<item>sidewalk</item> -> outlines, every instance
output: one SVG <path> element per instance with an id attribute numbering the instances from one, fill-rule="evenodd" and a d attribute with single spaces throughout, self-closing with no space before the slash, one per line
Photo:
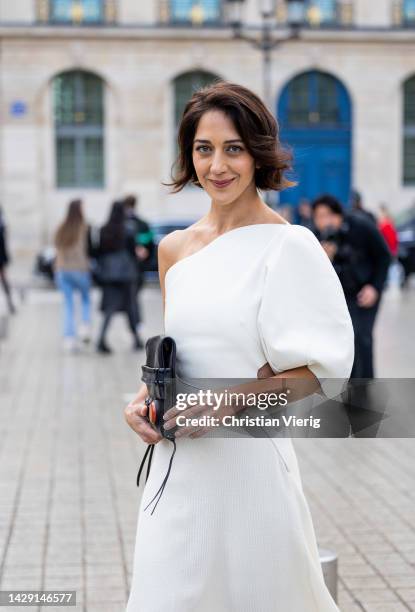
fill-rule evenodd
<path id="1" fill-rule="evenodd" d="M 126 324 L 121 316 L 115 320 L 108 339 L 115 352 L 111 357 L 97 356 L 92 349 L 78 355 L 66 355 L 61 352 L 59 296 L 56 292 L 32 290 L 11 321 L 8 340 L 0 346 L 0 589 L 37 589 L 77 590 L 77 610 L 84 612 L 124 612 L 131 576 L 137 515 L 140 493 L 135 484 L 137 470 L 145 446 L 124 422 L 123 408 L 140 383 L 140 368 L 144 354 L 132 352 Z M 334 549 L 339 553 L 340 584 L 340 605 L 342 612 L 401 612 L 415 609 L 415 445 L 413 440 L 350 440 L 295 440 L 305 490 L 310 506 L 320 546 Z M 413 318 L 415 295 L 413 290 L 403 296 L 392 293 L 385 296 L 377 326 L 377 363 L 379 376 L 408 376 L 413 373 L 415 350 Z M 149 286 L 143 296 L 147 336 L 160 333 L 162 312 L 159 289 Z M 49 612 L 63 608 L 42 607 Z"/>

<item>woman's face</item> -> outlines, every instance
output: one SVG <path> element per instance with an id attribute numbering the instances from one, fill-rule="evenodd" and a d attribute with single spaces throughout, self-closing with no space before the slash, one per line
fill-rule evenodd
<path id="1" fill-rule="evenodd" d="M 194 167 L 198 180 L 203 188 L 214 201 L 223 204 L 232 203 L 248 190 L 256 191 L 254 179 L 255 167 L 255 160 L 248 152 L 232 122 L 221 110 L 212 110 L 204 114 L 200 120 L 195 135 L 192 154 Z"/>

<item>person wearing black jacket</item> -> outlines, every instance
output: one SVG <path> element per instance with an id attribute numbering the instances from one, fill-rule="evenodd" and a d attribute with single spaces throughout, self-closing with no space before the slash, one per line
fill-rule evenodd
<path id="1" fill-rule="evenodd" d="M 0 209 L 0 281 L 3 287 L 7 302 L 10 314 L 15 314 L 16 310 L 12 300 L 11 291 L 6 272 L 6 268 L 10 260 L 7 245 L 7 233 L 6 226 L 3 220 L 3 215 L 1 207 Z"/>
<path id="2" fill-rule="evenodd" d="M 137 198 L 133 195 L 129 195 L 124 199 L 125 221 L 126 230 L 134 239 L 136 247 L 136 258 L 137 276 L 136 281 L 134 306 L 137 323 L 137 332 L 141 332 L 142 322 L 142 311 L 140 305 L 139 294 L 143 287 L 144 283 L 144 273 L 146 269 L 147 262 L 151 260 L 154 254 L 155 246 L 153 235 L 149 224 L 135 213 Z"/>
<path id="3" fill-rule="evenodd" d="M 355 331 L 355 356 L 351 378 L 374 378 L 373 357 L 373 329 L 391 259 L 387 244 L 375 225 L 370 221 L 357 214 L 344 212 L 340 202 L 330 195 L 323 195 L 315 200 L 312 205 L 315 233 L 333 264 L 341 282 Z"/>
<path id="4" fill-rule="evenodd" d="M 96 271 L 97 279 L 102 288 L 102 299 L 100 308 L 104 315 L 97 345 L 98 352 L 107 354 L 112 352 L 106 341 L 106 337 L 111 319 L 115 313 L 120 311 L 126 313 L 129 325 L 134 341 L 134 349 L 143 349 L 143 343 L 137 332 L 137 326 L 136 311 L 134 306 L 136 281 L 136 263 L 135 242 L 133 237 L 126 229 L 124 207 L 122 200 L 113 203 L 108 221 L 99 231 L 99 243 L 94 254 L 97 259 L 98 265 Z"/>

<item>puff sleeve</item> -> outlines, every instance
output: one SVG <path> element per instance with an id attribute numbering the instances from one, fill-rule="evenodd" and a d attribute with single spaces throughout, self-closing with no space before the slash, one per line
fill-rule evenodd
<path id="1" fill-rule="evenodd" d="M 351 372 L 354 356 L 354 331 L 341 284 L 328 257 L 313 233 L 305 227 L 293 225 L 288 227 L 283 238 L 271 245 L 265 261 L 265 275 L 258 313 L 258 330 L 262 347 L 268 362 L 275 373 L 306 365 L 319 380 L 326 397 L 333 397 L 340 393 Z"/>

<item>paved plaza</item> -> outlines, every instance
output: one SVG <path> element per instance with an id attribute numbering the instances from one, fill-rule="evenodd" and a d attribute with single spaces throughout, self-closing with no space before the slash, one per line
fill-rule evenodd
<path id="1" fill-rule="evenodd" d="M 138 506 L 141 492 L 135 485 L 137 469 L 146 445 L 124 423 L 123 408 L 138 386 L 144 352 L 134 353 L 123 316 L 115 319 L 108 338 L 115 354 L 99 357 L 91 348 L 74 356 L 61 352 L 59 295 L 51 289 L 30 289 L 19 305 L 19 314 L 10 321 L 8 338 L 0 344 L 0 590 L 25 589 L 77 590 L 77 610 L 84 612 L 124 612 L 130 586 Z M 402 612 L 415 609 L 415 445 L 412 439 L 379 439 L 315 440 L 295 440 L 304 484 L 320 546 L 336 550 L 339 556 L 339 602 L 342 612 Z M 378 376 L 402 377 L 415 375 L 414 287 L 403 294 L 394 289 L 384 296 L 376 331 L 377 341 L 376 359 Z M 147 336 L 162 332 L 162 312 L 159 288 L 150 286 L 142 293 Z M 63 610 L 51 606 L 32 610 Z M 95 330 L 100 320 L 97 314 L 94 320 Z"/>

